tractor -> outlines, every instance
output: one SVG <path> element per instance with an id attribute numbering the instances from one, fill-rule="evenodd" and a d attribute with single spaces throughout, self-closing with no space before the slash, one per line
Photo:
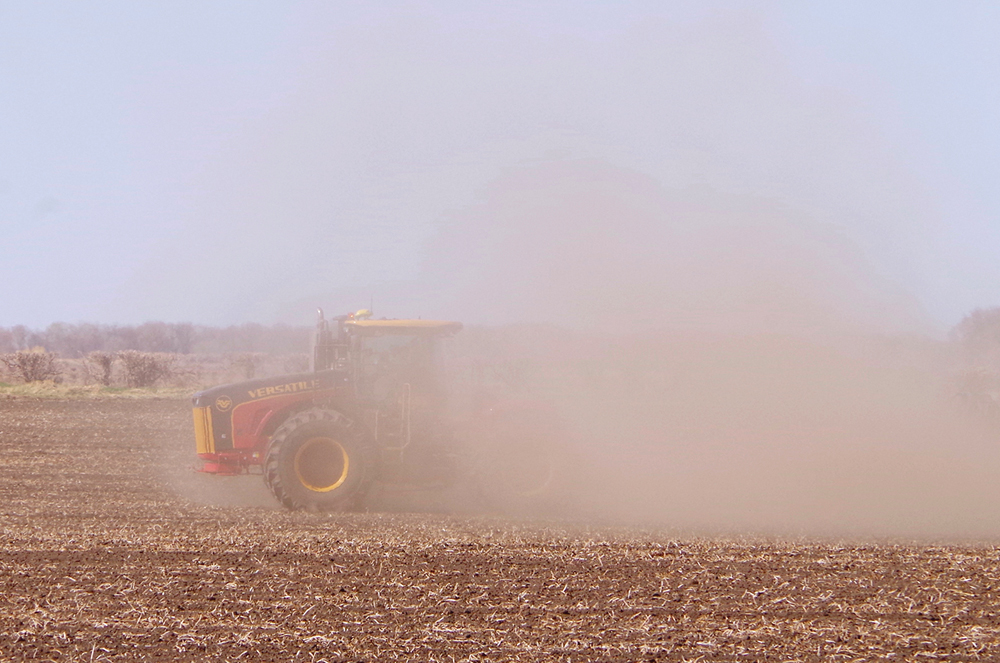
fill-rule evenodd
<path id="1" fill-rule="evenodd" d="M 372 485 L 417 489 L 452 486 L 466 480 L 489 504 L 503 510 L 524 508 L 544 495 L 553 486 L 555 445 L 561 430 L 552 408 L 537 402 L 489 402 L 460 418 L 452 413 L 441 345 L 463 327 L 459 322 L 416 319 L 375 319 L 367 309 L 327 320 L 319 310 L 310 372 L 244 381 L 212 388 L 193 395 L 195 440 L 203 472 L 220 475 L 260 474 L 277 501 L 290 510 L 332 511 L 363 508 Z"/>

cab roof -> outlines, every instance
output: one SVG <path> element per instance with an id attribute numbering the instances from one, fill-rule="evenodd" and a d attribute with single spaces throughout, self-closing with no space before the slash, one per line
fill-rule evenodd
<path id="1" fill-rule="evenodd" d="M 344 322 L 344 326 L 362 333 L 373 334 L 425 334 L 430 335 L 452 333 L 459 331 L 463 326 L 461 322 L 415 319 L 383 319 L 379 320 L 365 319 L 358 320 L 348 320 Z"/>

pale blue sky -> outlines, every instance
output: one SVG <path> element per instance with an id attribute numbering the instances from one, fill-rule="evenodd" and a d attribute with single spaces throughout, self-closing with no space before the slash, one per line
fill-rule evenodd
<path id="1" fill-rule="evenodd" d="M 567 3 L 381 3 L 96 3 L 0 2 L 0 284 L 0 324 L 42 326 L 54 321 L 136 322 L 155 319 L 218 323 L 279 320 L 288 303 L 346 286 L 402 282 L 418 277 L 428 239 L 445 216 L 472 203 L 496 176 L 517 165 L 555 158 L 592 158 L 654 177 L 668 187 L 704 183 L 721 191 L 758 194 L 796 207 L 852 237 L 880 273 L 919 300 L 932 318 L 946 327 L 974 307 L 1000 305 L 1000 44 L 1000 4 L 984 2 Z"/>

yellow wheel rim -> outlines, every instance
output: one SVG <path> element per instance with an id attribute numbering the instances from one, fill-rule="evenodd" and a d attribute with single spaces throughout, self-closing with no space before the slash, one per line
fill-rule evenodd
<path id="1" fill-rule="evenodd" d="M 297 478 L 305 488 L 315 492 L 326 493 L 334 490 L 341 486 L 347 478 L 349 470 L 349 456 L 345 448 L 336 439 L 324 437 L 317 437 L 306 440 L 295 453 L 294 467 Z"/>

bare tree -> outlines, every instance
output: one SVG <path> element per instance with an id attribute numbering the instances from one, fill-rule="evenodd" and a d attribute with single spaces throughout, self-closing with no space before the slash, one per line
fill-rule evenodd
<path id="1" fill-rule="evenodd" d="M 56 362 L 56 354 L 43 351 L 29 351 L 23 350 L 14 353 L 10 353 L 0 356 L 0 360 L 26 383 L 59 378 L 61 371 Z"/>
<path id="2" fill-rule="evenodd" d="M 195 327 L 190 323 L 179 323 L 172 326 L 172 330 L 175 344 L 174 351 L 181 354 L 191 354 L 195 336 Z"/>
<path id="3" fill-rule="evenodd" d="M 14 336 L 12 331 L 4 328 L 0 328 L 0 352 L 7 353 L 13 352 L 17 349 L 15 345 Z"/>
<path id="4" fill-rule="evenodd" d="M 112 381 L 112 375 L 113 367 L 116 357 L 115 353 L 99 351 L 92 351 L 86 357 L 88 364 L 93 365 L 97 370 L 97 380 L 104 386 L 110 386 Z"/>
<path id="5" fill-rule="evenodd" d="M 985 309 L 975 309 L 954 327 L 951 333 L 952 337 L 964 351 L 968 360 L 974 364 L 994 368 L 1000 367 L 1000 307 Z"/>
<path id="6" fill-rule="evenodd" d="M 246 379 L 254 379 L 267 356 L 263 353 L 255 352 L 246 352 L 235 356 L 231 360 L 231 365 L 240 370 Z"/>
<path id="7" fill-rule="evenodd" d="M 173 358 L 167 355 L 157 353 L 141 352 L 133 350 L 126 350 L 118 353 L 118 357 L 122 363 L 126 385 L 133 388 L 149 387 L 155 385 L 155 383 L 172 375 Z"/>
<path id="8" fill-rule="evenodd" d="M 26 350 L 31 346 L 29 344 L 32 333 L 25 325 L 16 325 L 11 330 L 16 351 Z"/>

